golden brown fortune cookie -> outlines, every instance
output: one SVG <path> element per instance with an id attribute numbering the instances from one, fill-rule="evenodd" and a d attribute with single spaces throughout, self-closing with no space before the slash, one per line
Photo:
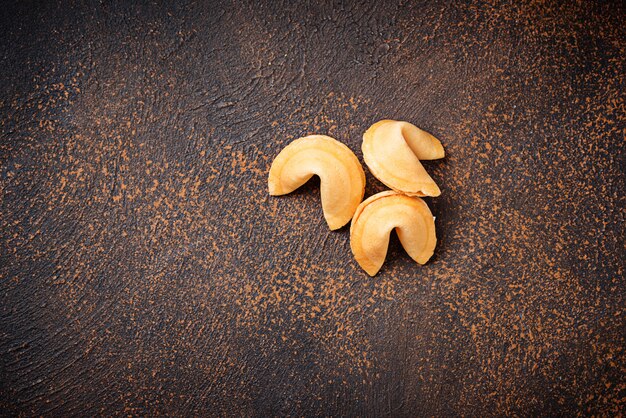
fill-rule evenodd
<path id="1" fill-rule="evenodd" d="M 364 196 L 365 184 L 365 174 L 359 161 L 352 151 L 345 145 L 331 137 L 323 135 L 311 135 L 294 140 L 280 152 L 273 162 L 270 169 L 268 183 L 270 195 L 282 195 L 292 192 L 308 181 L 314 175 L 319 176 L 322 207 L 325 219 L 331 230 L 340 228 L 349 222 Z"/>
<path id="2" fill-rule="evenodd" d="M 432 214 L 426 203 L 418 197 L 410 197 L 394 191 L 385 191 L 372 196 L 367 199 L 360 204 L 352 220 L 350 232 L 350 243 L 352 251 L 358 263 L 370 276 L 374 276 L 383 265 L 387 252 L 391 230 L 395 229 L 403 247 L 412 259 L 421 264 L 425 264 L 433 254 L 436 244 L 436 239 L 434 219 Z"/>
<path id="3" fill-rule="evenodd" d="M 419 160 L 431 160 L 443 158 L 446 154 L 440 141 L 430 134 L 407 122 L 388 120 L 382 120 L 371 126 L 365 133 L 363 137 L 362 149 L 365 162 L 374 176 L 390 188 L 411 196 L 439 196 L 441 192 L 438 186 L 425 170 Z"/>

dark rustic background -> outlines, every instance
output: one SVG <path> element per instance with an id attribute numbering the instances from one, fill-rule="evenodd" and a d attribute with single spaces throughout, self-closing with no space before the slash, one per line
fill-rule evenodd
<path id="1" fill-rule="evenodd" d="M 166 415 L 449 416 L 618 414 L 626 403 L 625 302 L 625 98 L 626 9 L 618 2 L 375 2 L 294 4 L 289 1 L 155 3 L 102 1 L 82 3 L 12 2 L 1 7 L 0 152 L 0 415 Z M 426 165 L 444 193 L 428 202 L 437 218 L 438 248 L 432 261 L 422 268 L 410 260 L 394 237 L 386 263 L 378 277 L 369 278 L 350 254 L 348 229 L 330 232 L 323 221 L 316 182 L 289 196 L 270 199 L 266 184 L 269 165 L 281 148 L 300 135 L 324 132 L 344 142 L 360 157 L 361 134 L 381 117 L 408 120 L 438 136 L 446 147 L 447 158 Z M 368 173 L 366 196 L 385 188 Z"/>

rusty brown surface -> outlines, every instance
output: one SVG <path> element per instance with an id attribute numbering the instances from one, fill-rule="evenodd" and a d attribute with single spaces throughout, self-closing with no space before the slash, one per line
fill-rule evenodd
<path id="1" fill-rule="evenodd" d="M 165 5 L 99 2 L 86 5 L 18 2 L 3 7 L 0 31 L 0 216 L 0 414 L 5 415 L 249 415 L 366 416 L 617 415 L 626 403 L 625 302 L 625 98 L 626 11 L 621 3 L 486 2 L 368 2 L 298 5 L 286 1 L 180 3 Z M 361 156 L 361 135 L 370 124 L 382 118 L 405 119 L 435 134 L 445 145 L 448 157 L 425 165 L 444 193 L 428 202 L 437 219 L 438 246 L 433 260 L 423 267 L 411 262 L 394 237 L 386 264 L 375 279 L 361 271 L 350 253 L 347 228 L 331 233 L 323 221 L 316 182 L 289 196 L 270 199 L 265 188 L 271 159 L 292 139 L 311 132 L 333 135 Z M 366 196 L 385 189 L 368 172 Z"/>

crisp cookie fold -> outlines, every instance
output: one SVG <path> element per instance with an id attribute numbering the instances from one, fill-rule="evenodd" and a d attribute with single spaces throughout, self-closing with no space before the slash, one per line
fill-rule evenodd
<path id="1" fill-rule="evenodd" d="M 374 176 L 391 189 L 412 196 L 439 196 L 441 192 L 438 186 L 426 171 L 420 161 L 439 159 L 445 157 L 445 152 L 440 141 L 430 134 L 407 122 L 388 120 L 382 120 L 371 126 L 365 133 L 363 137 L 362 149 L 365 162 Z"/>
<path id="2" fill-rule="evenodd" d="M 352 221 L 350 231 L 350 243 L 352 251 L 358 263 L 370 276 L 374 276 L 383 265 L 387 252 L 391 230 L 395 229 L 403 247 L 412 259 L 421 264 L 425 264 L 433 254 L 436 244 L 436 237 L 434 219 L 430 210 L 425 202 L 417 197 L 410 197 L 394 191 L 385 191 L 372 196 L 361 203 L 357 209 Z"/>
<path id="3" fill-rule="evenodd" d="M 331 230 L 339 229 L 350 221 L 364 195 L 365 185 L 365 175 L 362 167 L 356 156 L 348 147 L 331 137 L 322 135 L 310 135 L 296 140 L 291 143 L 280 152 L 271 165 L 268 181 L 269 195 L 282 195 L 292 192 L 308 181 L 314 175 L 319 176 L 322 207 L 325 219 Z"/>

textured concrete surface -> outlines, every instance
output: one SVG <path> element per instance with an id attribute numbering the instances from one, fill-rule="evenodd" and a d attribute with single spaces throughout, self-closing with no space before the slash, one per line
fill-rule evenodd
<path id="1" fill-rule="evenodd" d="M 625 245 L 626 9 L 618 2 L 374 2 L 293 4 L 287 1 L 139 3 L 107 1 L 65 4 L 18 2 L 2 6 L 0 36 L 0 415 L 86 415 L 385 416 L 620 415 L 626 401 Z M 360 157 L 361 133 L 382 117 L 407 120 L 435 134 L 445 145 L 448 157 L 425 165 L 444 193 L 428 202 L 437 219 L 438 246 L 433 260 L 423 268 L 410 261 L 394 237 L 386 263 L 377 277 L 369 278 L 351 257 L 347 228 L 331 233 L 324 224 L 315 180 L 292 195 L 274 199 L 267 195 L 267 173 L 272 159 L 290 140 L 309 133 L 330 134 L 348 145 Z M 368 173 L 366 197 L 386 188 Z"/>

